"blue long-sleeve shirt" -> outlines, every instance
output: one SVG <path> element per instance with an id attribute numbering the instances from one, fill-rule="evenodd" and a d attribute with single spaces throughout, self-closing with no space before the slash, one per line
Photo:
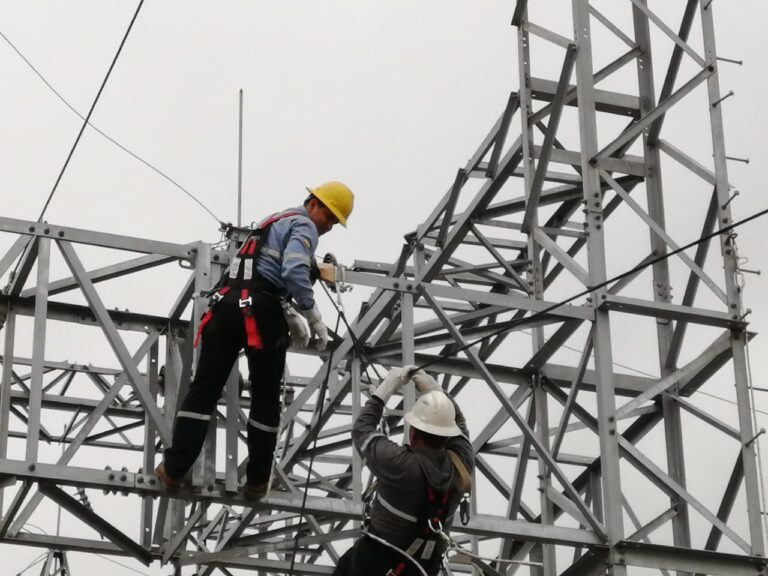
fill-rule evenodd
<path id="1" fill-rule="evenodd" d="M 310 264 L 318 244 L 319 237 L 316 227 L 309 217 L 306 209 L 303 206 L 286 210 L 280 213 L 295 212 L 299 215 L 285 217 L 271 225 L 261 247 L 256 269 L 260 275 L 286 294 L 291 294 L 299 310 L 308 310 L 314 307 L 314 295 L 310 278 Z"/>

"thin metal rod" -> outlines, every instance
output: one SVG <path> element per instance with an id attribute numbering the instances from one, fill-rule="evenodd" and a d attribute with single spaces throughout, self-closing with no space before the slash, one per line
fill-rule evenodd
<path id="1" fill-rule="evenodd" d="M 712 103 L 712 107 L 716 107 L 725 100 L 733 96 L 734 96 L 735 92 L 732 90 L 725 95 L 714 102 Z"/>
<path id="2" fill-rule="evenodd" d="M 238 185 L 237 208 L 237 225 L 239 228 L 242 224 L 242 163 L 243 141 L 243 90 L 239 89 L 239 127 L 238 150 Z"/>

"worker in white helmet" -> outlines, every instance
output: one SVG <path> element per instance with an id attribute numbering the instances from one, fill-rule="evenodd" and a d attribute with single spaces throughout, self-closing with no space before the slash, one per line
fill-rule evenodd
<path id="1" fill-rule="evenodd" d="M 352 434 L 354 444 L 377 481 L 363 535 L 339 560 L 335 575 L 395 576 L 438 575 L 446 547 L 439 531 L 448 529 L 464 495 L 471 490 L 471 476 L 474 466 L 474 455 L 464 417 L 455 402 L 443 391 L 432 377 L 413 366 L 392 369 L 374 392 L 354 422 Z M 387 401 L 411 379 L 421 396 L 404 418 L 410 427 L 409 434 L 410 445 L 402 446 L 390 440 L 377 429 Z"/>

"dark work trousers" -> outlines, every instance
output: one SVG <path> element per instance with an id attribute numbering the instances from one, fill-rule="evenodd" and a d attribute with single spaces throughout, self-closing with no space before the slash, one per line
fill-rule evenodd
<path id="1" fill-rule="evenodd" d="M 256 350 L 247 346 L 243 309 L 239 307 L 240 290 L 231 290 L 214 307 L 212 317 L 204 327 L 200 342 L 201 348 L 194 378 L 177 414 L 171 447 L 164 451 L 165 468 L 174 479 L 183 477 L 200 453 L 212 415 L 234 364 L 243 348 L 248 361 L 251 401 L 247 432 L 249 459 L 247 470 L 247 482 L 260 483 L 269 480 L 278 431 L 281 407 L 280 391 L 288 342 L 288 328 L 280 301 L 276 296 L 256 291 L 250 293 L 253 303 L 251 310 L 255 317 L 264 348 Z"/>
<path id="2" fill-rule="evenodd" d="M 424 576 L 405 555 L 389 548 L 363 534 L 355 543 L 340 559 L 332 576 L 387 576 L 390 569 L 399 576 Z M 436 576 L 440 570 L 441 561 L 437 559 L 430 562 L 431 566 L 425 567 L 426 573 L 430 576 Z"/>

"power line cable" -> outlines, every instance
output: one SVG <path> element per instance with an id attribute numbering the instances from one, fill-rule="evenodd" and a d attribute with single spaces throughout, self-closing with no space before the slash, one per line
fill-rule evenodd
<path id="1" fill-rule="evenodd" d="M 97 556 L 107 561 L 127 569 L 143 576 L 150 576 L 148 573 L 135 569 L 127 565 L 100 554 L 94 554 Z"/>
<path id="2" fill-rule="evenodd" d="M 707 235 L 703 236 L 692 242 L 675 250 L 614 277 L 604 282 L 532 315 L 518 320 L 505 323 L 503 328 L 478 339 L 460 348 L 440 356 L 422 365 L 417 369 L 423 369 L 441 360 L 452 356 L 477 344 L 511 329 L 523 322 L 527 322 L 552 310 L 568 303 L 582 296 L 621 279 L 627 276 L 632 275 L 652 265 L 679 253 L 758 218 L 768 214 L 768 208 L 746 218 Z M 342 310 L 336 304 L 323 283 L 321 285 L 346 327 L 355 347 L 359 350 L 360 354 L 376 372 L 377 377 L 381 379 L 373 364 L 366 354 L 365 350 L 346 318 Z M 658 376 L 633 367 L 613 361 L 612 364 L 657 380 Z M 699 394 L 731 404 L 736 405 L 736 403 L 720 396 L 702 391 L 698 391 Z M 580 353 L 584 351 L 564 344 L 563 347 Z M 755 412 L 768 416 L 768 412 L 754 408 Z M 524 334 L 530 332 L 523 330 Z"/>
<path id="3" fill-rule="evenodd" d="M 37 556 L 24 568 L 17 573 L 16 576 L 21 576 L 37 564 L 39 563 L 47 557 L 48 553 L 47 552 L 41 554 Z"/>
<path id="4" fill-rule="evenodd" d="M 41 222 L 44 215 L 75 151 L 86 127 L 88 126 L 90 118 L 97 104 L 120 54 L 126 42 L 130 32 L 144 3 L 144 0 L 140 0 L 138 5 L 107 72 L 80 129 L 70 151 L 39 216 L 37 221 Z"/>
<path id="5" fill-rule="evenodd" d="M 629 370 L 643 376 L 658 380 L 659 376 L 612 360 L 612 365 Z M 705 396 L 722 401 L 723 402 L 738 406 L 737 402 L 724 397 L 698 390 L 697 389 L 696 394 Z M 577 353 L 583 353 L 583 350 L 578 348 L 563 344 L 562 347 Z M 768 412 L 754 408 L 756 413 L 768 416 Z M 530 335 L 530 331 L 523 330 L 520 332 Z"/>
<path id="6" fill-rule="evenodd" d="M 527 317 L 504 323 L 500 329 L 449 352 L 441 355 L 419 366 L 416 370 L 423 369 L 441 360 L 452 356 L 477 344 L 502 333 L 511 330 L 518 325 L 543 315 L 621 279 L 634 274 L 646 268 L 719 235 L 726 233 L 747 223 L 768 214 L 767 208 L 750 216 L 714 232 L 703 236 L 692 242 L 679 248 L 635 267 L 548 307 Z M 319 434 L 315 434 L 300 513 L 302 519 L 306 509 L 307 495 L 314 461 L 315 449 Z M 318 420 L 321 413 L 332 365 L 329 358 L 327 373 L 321 385 L 317 405 Z M 362 347 L 346 319 L 343 311 L 337 306 L 326 289 L 327 294 L 336 308 L 338 315 L 336 327 L 334 331 L 338 331 L 339 321 L 343 318 L 351 338 L 356 346 Z M 293 575 L 299 540 L 299 531 L 297 527 L 289 575 Z"/>
<path id="7" fill-rule="evenodd" d="M 528 316 L 502 323 L 498 329 L 488 334 L 447 353 L 439 355 L 431 360 L 417 367 L 417 370 L 426 368 L 442 360 L 455 355 L 493 337 L 513 329 L 520 324 L 529 322 L 563 306 L 579 298 L 590 294 L 624 278 L 635 274 L 655 264 L 718 236 L 731 231 L 751 221 L 768 214 L 768 209 L 763 209 L 741 220 L 699 238 L 687 244 L 648 261 L 640 264 L 629 270 L 599 283 L 565 299 Z"/>
<path id="8" fill-rule="evenodd" d="M 182 185 L 167 174 L 110 136 L 95 125 L 89 122 L 90 127 L 99 134 L 110 142 L 159 175 L 167 181 L 176 187 L 205 210 L 209 214 L 220 224 L 220 219 L 204 204 Z M 57 98 L 82 120 L 86 118 L 57 90 L 29 60 L 7 36 L 0 30 L 0 36 L 16 53 L 24 62 L 53 93 Z"/>
<path id="9" fill-rule="evenodd" d="M 37 221 L 42 222 L 43 217 L 54 195 L 86 127 L 89 123 L 90 118 L 103 91 L 131 30 L 143 5 L 144 0 L 140 0 L 135 12 L 124 35 L 102 83 L 93 102 L 76 138 L 42 209 Z M 9 277 L 8 289 L 12 286 L 20 265 L 35 238 L 34 236 L 29 239 L 24 250 L 16 262 L 14 268 Z"/>

